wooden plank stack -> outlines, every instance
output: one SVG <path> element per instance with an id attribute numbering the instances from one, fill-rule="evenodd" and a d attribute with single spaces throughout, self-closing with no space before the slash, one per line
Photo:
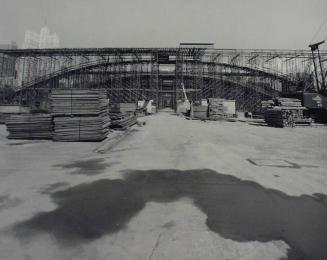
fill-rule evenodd
<path id="1" fill-rule="evenodd" d="M 53 127 L 52 116 L 49 114 L 22 114 L 20 115 L 11 115 L 6 118 L 6 124 L 9 134 L 8 138 L 11 139 L 52 139 Z"/>
<path id="2" fill-rule="evenodd" d="M 62 117 L 58 116 L 54 118 L 55 129 L 53 139 L 56 141 L 100 141 L 106 138 L 109 128 L 110 123 L 110 119 L 108 115 L 106 116 L 100 115 L 102 116 L 64 116 Z"/>
<path id="3" fill-rule="evenodd" d="M 104 113 L 108 113 L 109 100 L 108 100 L 106 95 L 106 91 L 102 89 L 53 89 L 51 95 L 51 108 L 53 115 L 98 115 Z"/>
<path id="4" fill-rule="evenodd" d="M 115 103 L 117 104 L 113 104 L 110 108 L 110 112 L 114 112 L 126 114 L 130 114 L 135 112 L 137 108 L 135 103 Z"/>
<path id="5" fill-rule="evenodd" d="M 273 101 L 275 106 L 271 108 L 267 108 L 265 112 L 265 119 L 266 123 L 270 126 L 281 127 L 293 127 L 297 125 L 311 125 L 313 119 L 309 118 L 305 118 L 303 111 L 307 108 L 301 106 L 301 102 L 299 99 L 287 98 L 277 98 Z"/>
<path id="6" fill-rule="evenodd" d="M 265 113 L 265 117 L 264 117 L 266 122 L 269 126 L 280 127 L 294 127 L 295 125 L 294 119 L 291 112 L 287 110 L 284 110 L 280 108 L 277 107 L 273 109 L 267 109 Z"/>
<path id="7" fill-rule="evenodd" d="M 110 115 L 111 123 L 110 128 L 115 129 L 119 129 L 123 130 L 128 128 L 135 124 L 136 124 L 137 120 L 136 119 L 136 104 L 134 103 L 119 103 L 117 104 L 111 105 L 109 115 Z"/>
<path id="8" fill-rule="evenodd" d="M 110 121 L 109 112 L 109 100 L 108 100 L 104 89 L 56 89 L 51 92 L 52 112 L 54 116 L 54 132 L 53 139 L 56 141 L 101 141 L 106 138 L 109 130 Z"/>
<path id="9" fill-rule="evenodd" d="M 302 105 L 301 100 L 293 98 L 283 98 L 280 97 L 276 98 L 275 104 L 278 106 L 283 107 L 302 107 Z"/>
<path id="10" fill-rule="evenodd" d="M 119 129 L 124 130 L 128 128 L 137 123 L 137 120 L 135 115 L 131 114 L 122 114 L 118 115 L 118 114 L 113 117 L 111 117 L 111 123 L 110 128 L 115 129 Z"/>

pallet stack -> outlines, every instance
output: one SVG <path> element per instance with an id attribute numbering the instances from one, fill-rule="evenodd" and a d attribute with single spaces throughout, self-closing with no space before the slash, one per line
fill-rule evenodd
<path id="1" fill-rule="evenodd" d="M 117 129 L 121 129 L 123 130 L 135 124 L 136 124 L 136 104 L 134 103 L 118 103 L 110 107 L 110 111 L 109 113 L 111 121 L 111 123 L 110 128 Z"/>
<path id="2" fill-rule="evenodd" d="M 224 118 L 224 114 L 223 99 L 215 98 L 209 98 L 208 101 L 208 111 L 209 119 L 212 120 L 217 120 L 222 119 Z"/>
<path id="3" fill-rule="evenodd" d="M 235 100 L 227 100 L 219 98 L 209 98 L 208 101 L 208 115 L 210 120 L 216 120 L 232 118 L 236 116 L 235 107 Z"/>
<path id="4" fill-rule="evenodd" d="M 54 132 L 53 139 L 56 141 L 101 141 L 106 138 L 109 130 L 110 121 L 109 114 L 109 101 L 107 98 L 105 90 L 101 89 L 54 89 L 51 94 L 51 106 L 54 119 Z"/>
<path id="5" fill-rule="evenodd" d="M 274 108 L 267 108 L 265 112 L 265 121 L 269 126 L 282 127 L 293 127 L 297 125 L 311 125 L 313 119 L 309 118 L 305 118 L 304 111 L 306 108 L 301 106 L 301 102 L 299 99 L 285 98 L 276 98 L 274 101 Z"/>
<path id="6" fill-rule="evenodd" d="M 20 115 L 11 115 L 6 118 L 6 124 L 8 132 L 9 132 L 8 139 L 52 139 L 53 127 L 52 116 L 49 114 L 22 114 Z"/>

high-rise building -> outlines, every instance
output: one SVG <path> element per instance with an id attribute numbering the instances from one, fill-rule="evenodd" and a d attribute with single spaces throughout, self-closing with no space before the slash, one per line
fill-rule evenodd
<path id="1" fill-rule="evenodd" d="M 25 49 L 29 49 L 50 48 L 59 48 L 59 38 L 57 34 L 55 33 L 51 34 L 49 29 L 45 26 L 41 28 L 40 33 L 37 33 L 33 31 L 29 30 L 26 31 L 25 34 L 24 42 L 22 48 Z"/>

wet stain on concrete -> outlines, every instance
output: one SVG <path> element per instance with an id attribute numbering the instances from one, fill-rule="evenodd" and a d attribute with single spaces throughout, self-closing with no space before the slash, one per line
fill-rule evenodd
<path id="1" fill-rule="evenodd" d="M 68 246 L 100 238 L 102 236 L 124 229 L 130 220 L 144 208 L 147 202 L 151 201 L 165 203 L 175 201 L 183 197 L 189 197 L 202 212 L 207 215 L 206 223 L 209 229 L 218 233 L 225 238 L 237 241 L 255 241 L 266 242 L 276 240 L 284 240 L 290 247 L 288 254 L 288 259 L 327 259 L 327 207 L 318 197 L 305 195 L 295 197 L 276 190 L 266 188 L 254 182 L 241 180 L 233 176 L 220 174 L 212 170 L 202 169 L 189 171 L 169 170 L 131 171 L 126 173 L 124 180 L 118 179 L 113 180 L 103 179 L 87 184 L 79 185 L 66 190 L 53 193 L 52 197 L 58 206 L 55 210 L 39 214 L 27 221 L 17 224 L 14 228 L 19 238 L 35 235 L 39 232 L 50 232 L 57 238 L 59 243 Z"/>
<path id="2" fill-rule="evenodd" d="M 53 166 L 55 167 L 59 167 L 65 169 L 75 169 L 74 171 L 70 172 L 69 173 L 69 174 L 73 174 L 92 175 L 97 175 L 103 173 L 107 167 L 109 167 L 115 163 L 108 163 L 103 161 L 106 161 L 102 158 L 95 158 L 93 159 L 89 159 L 73 161 L 73 162 L 65 164 L 58 164 Z"/>
<path id="3" fill-rule="evenodd" d="M 23 200 L 22 200 L 18 198 L 13 198 L 8 195 L 3 195 L 5 196 L 0 196 L 0 211 L 11 208 L 15 207 L 23 203 Z"/>
<path id="4" fill-rule="evenodd" d="M 54 183 L 52 184 L 46 185 L 39 190 L 39 193 L 43 194 L 47 194 L 48 195 L 56 191 L 60 190 L 64 188 L 68 188 L 66 187 L 70 184 L 66 182 L 56 182 L 58 183 Z"/>

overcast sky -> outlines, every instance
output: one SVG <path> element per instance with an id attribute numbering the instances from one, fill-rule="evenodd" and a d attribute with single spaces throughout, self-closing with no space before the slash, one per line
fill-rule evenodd
<path id="1" fill-rule="evenodd" d="M 0 41 L 13 40 L 21 46 L 26 28 L 37 31 L 46 23 L 52 32 L 57 32 L 61 41 L 61 47 L 175 47 L 180 42 L 213 42 L 217 48 L 260 48 L 283 49 L 306 49 L 322 23 L 327 18 L 327 0 L 0 0 Z M 313 40 L 318 41 L 327 37 L 327 21 Z M 326 43 L 323 49 L 327 49 Z"/>

